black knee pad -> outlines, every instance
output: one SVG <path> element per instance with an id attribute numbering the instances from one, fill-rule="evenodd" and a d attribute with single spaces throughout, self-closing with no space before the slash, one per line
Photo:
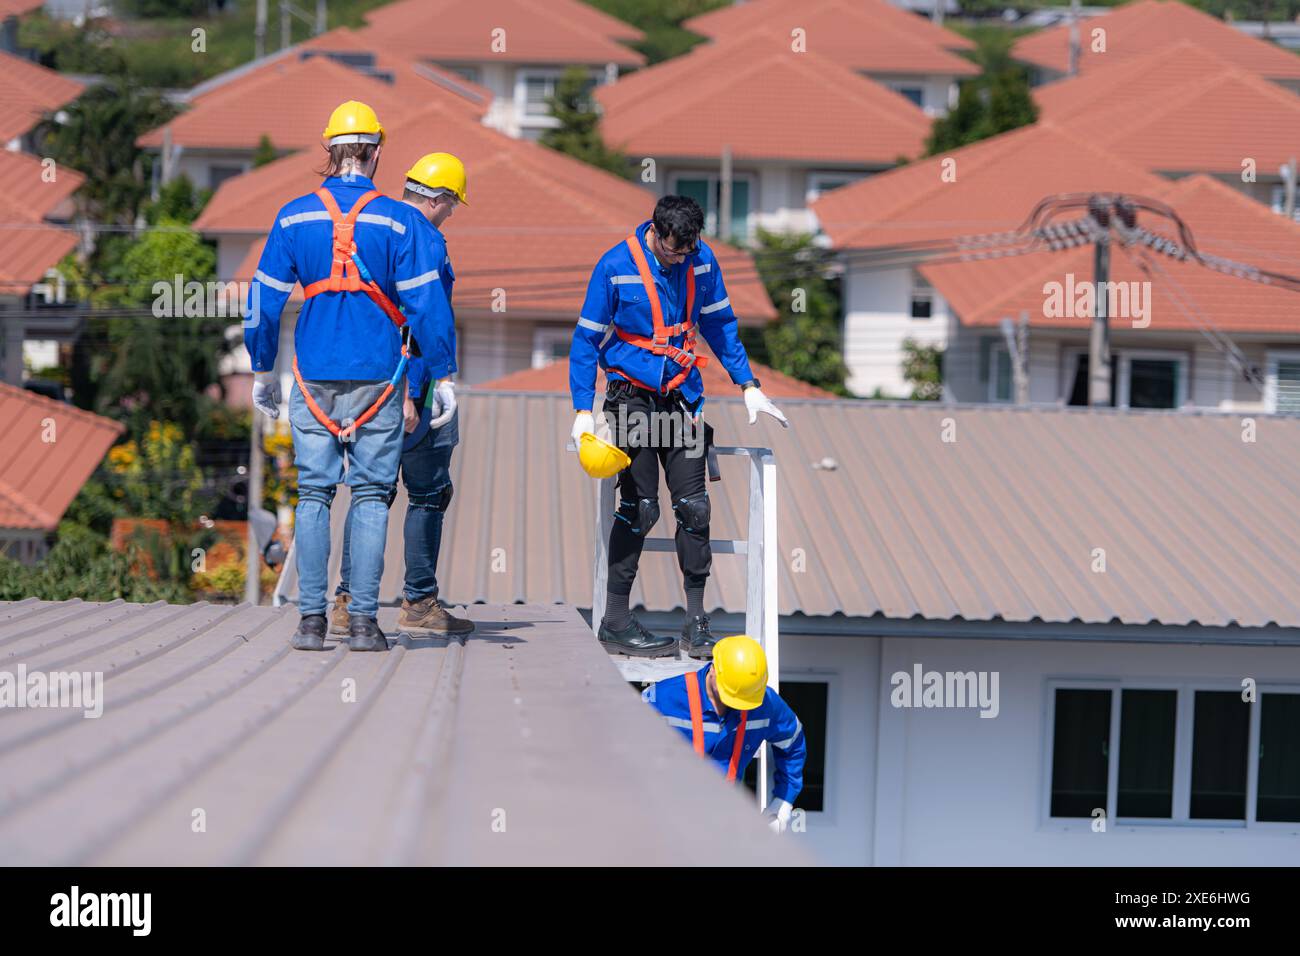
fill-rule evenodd
<path id="1" fill-rule="evenodd" d="M 711 510 L 708 493 L 706 491 L 698 494 L 674 500 L 673 508 L 678 522 L 687 532 L 700 532 L 707 531 L 710 522 Z"/>
<path id="2" fill-rule="evenodd" d="M 355 486 L 352 490 L 353 503 L 358 503 L 366 501 L 378 501 L 383 503 L 386 508 L 390 505 L 396 493 L 395 485 L 390 483 L 366 483 Z"/>
<path id="3" fill-rule="evenodd" d="M 436 491 L 425 493 L 408 493 L 408 502 L 410 508 L 420 508 L 438 512 L 445 512 L 453 496 L 453 486 L 449 484 Z"/>
<path id="4" fill-rule="evenodd" d="M 337 491 L 337 486 L 320 486 L 300 485 L 298 491 L 299 502 L 314 501 L 321 502 L 329 509 Z"/>
<path id="5" fill-rule="evenodd" d="M 642 498 L 634 501 L 621 500 L 619 507 L 615 514 L 615 518 L 626 523 L 634 534 L 644 537 L 654 526 L 660 515 L 659 501 L 655 498 Z"/>

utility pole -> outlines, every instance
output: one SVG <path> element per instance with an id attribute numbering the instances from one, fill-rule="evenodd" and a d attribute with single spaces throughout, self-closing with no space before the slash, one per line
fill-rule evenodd
<path id="1" fill-rule="evenodd" d="M 1111 405 L 1112 392 L 1111 360 L 1108 317 L 1108 293 L 1110 258 L 1110 210 L 1101 197 L 1093 197 L 1089 204 L 1092 219 L 1100 228 L 1094 246 L 1095 295 L 1090 334 L 1089 367 L 1089 406 L 1104 407 Z"/>
<path id="2" fill-rule="evenodd" d="M 1068 76 L 1074 76 L 1078 73 L 1080 54 L 1080 33 L 1079 28 L 1080 0 L 1071 0 L 1069 18 L 1069 55 Z"/>
<path id="3" fill-rule="evenodd" d="M 732 154 L 730 145 L 723 145 L 721 159 L 718 235 L 724 241 L 731 240 L 732 198 Z"/>
<path id="4" fill-rule="evenodd" d="M 281 34 L 281 40 L 280 49 L 286 49 L 292 44 L 291 25 L 291 6 L 285 0 L 281 0 L 280 4 Z"/>
<path id="5" fill-rule="evenodd" d="M 1029 404 L 1028 374 L 1028 310 L 1022 310 L 1018 322 L 1013 324 L 1011 318 L 1003 318 L 999 324 L 1006 344 L 1011 365 L 1015 404 L 1022 406 Z"/>
<path id="6" fill-rule="evenodd" d="M 317 0 L 316 11 L 315 35 L 319 35 L 327 31 L 327 0 Z"/>
<path id="7" fill-rule="evenodd" d="M 254 516 L 255 510 L 261 507 L 263 476 L 262 430 L 261 413 L 254 408 L 251 415 L 250 455 L 247 479 L 247 498 L 246 502 L 247 522 L 245 601 L 255 605 L 260 603 L 260 584 L 261 550 L 255 528 Z"/>
<path id="8" fill-rule="evenodd" d="M 256 11 L 255 40 L 255 59 L 259 60 L 265 56 L 265 39 L 267 26 L 268 0 L 257 0 Z"/>
<path id="9" fill-rule="evenodd" d="M 932 12 L 932 19 L 935 24 L 940 25 L 944 24 L 944 4 L 947 0 L 934 0 L 934 4 Z"/>

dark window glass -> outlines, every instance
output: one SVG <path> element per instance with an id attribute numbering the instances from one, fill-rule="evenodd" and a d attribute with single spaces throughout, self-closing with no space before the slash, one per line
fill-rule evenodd
<path id="1" fill-rule="evenodd" d="M 824 811 L 828 690 L 828 683 L 782 680 L 780 694 L 802 723 L 807 751 L 803 775 L 803 788 L 795 802 L 795 807 L 811 812 Z M 759 761 L 755 757 L 746 769 L 744 782 L 749 791 L 756 791 Z"/>
<path id="2" fill-rule="evenodd" d="M 1086 352 L 1077 356 L 1075 372 L 1071 393 L 1067 404 L 1071 406 L 1088 406 L 1089 385 L 1089 357 Z M 1117 365 L 1117 358 L 1112 355 L 1111 368 L 1111 399 L 1109 403 L 1110 407 L 1116 407 L 1116 393 L 1118 388 Z"/>
<path id="3" fill-rule="evenodd" d="M 1110 730 L 1111 690 L 1056 689 L 1050 814 L 1054 817 L 1090 817 L 1094 809 L 1107 807 L 1108 751 Z"/>
<path id="4" fill-rule="evenodd" d="M 1123 690 L 1121 697 L 1121 713 L 1117 817 L 1171 818 L 1172 812 L 1177 692 L 1172 690 Z"/>
<path id="5" fill-rule="evenodd" d="M 1250 705 L 1235 691 L 1197 691 L 1195 695 L 1190 817 L 1195 819 L 1245 820 L 1247 761 Z"/>
<path id="6" fill-rule="evenodd" d="M 1265 693 L 1261 698 L 1260 745 L 1256 818 L 1261 821 L 1300 822 L 1300 694 Z"/>
<path id="7" fill-rule="evenodd" d="M 1172 360 L 1132 359 L 1130 365 L 1129 406 L 1135 408 L 1175 408 L 1177 403 L 1178 379 L 1178 363 Z"/>

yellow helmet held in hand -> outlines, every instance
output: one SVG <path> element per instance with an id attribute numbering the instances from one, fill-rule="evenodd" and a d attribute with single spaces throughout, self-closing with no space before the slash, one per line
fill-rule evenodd
<path id="1" fill-rule="evenodd" d="M 430 190 L 446 189 L 454 193 L 462 204 L 469 205 L 466 197 L 467 187 L 467 178 L 464 164 L 457 156 L 443 152 L 433 152 L 419 158 L 406 173 L 407 186 L 418 192 L 424 192 L 420 187 Z"/>
<path id="2" fill-rule="evenodd" d="M 331 146 L 349 143 L 372 143 L 383 144 L 385 137 L 385 131 L 374 110 L 369 106 L 358 101 L 350 100 L 340 105 L 331 113 L 327 126 L 322 135 Z"/>
<path id="3" fill-rule="evenodd" d="M 740 710 L 752 710 L 763 702 L 768 676 L 765 652 L 759 643 L 746 635 L 726 637 L 716 643 L 713 652 L 713 664 L 717 689 L 722 702 L 728 707 Z"/>
<path id="4" fill-rule="evenodd" d="M 628 455 L 616 446 L 600 438 L 593 433 L 588 432 L 581 435 L 578 452 L 581 465 L 591 477 L 599 479 L 612 477 L 625 468 L 631 463 Z"/>

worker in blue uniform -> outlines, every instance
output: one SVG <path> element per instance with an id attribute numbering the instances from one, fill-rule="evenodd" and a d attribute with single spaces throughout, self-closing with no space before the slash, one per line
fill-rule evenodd
<path id="1" fill-rule="evenodd" d="M 777 692 L 767 686 L 767 661 L 762 647 L 749 636 L 739 635 L 717 641 L 712 662 L 699 670 L 657 682 L 643 691 L 643 698 L 664 716 L 668 724 L 690 740 L 697 754 L 711 760 L 730 782 L 742 778 L 746 767 L 765 741 L 771 743 L 774 766 L 772 800 L 768 807 L 769 825 L 776 833 L 787 830 L 802 783 L 802 774 L 806 756 L 806 741 L 801 722 Z"/>
<path id="2" fill-rule="evenodd" d="M 785 417 L 762 392 L 737 333 L 737 322 L 716 256 L 699 237 L 705 220 L 698 204 L 686 196 L 665 196 L 656 204 L 652 218 L 600 258 L 591 276 L 583 308 L 574 331 L 570 355 L 570 387 L 575 416 L 571 437 L 581 447 L 583 434 L 596 431 L 593 413 L 597 367 L 606 370 L 607 384 L 603 410 L 616 444 L 631 460 L 618 477 L 620 499 L 610 536 L 606 608 L 596 636 L 609 652 L 651 657 L 676 654 L 679 647 L 695 659 L 709 659 L 715 643 L 704 607 L 704 589 L 711 568 L 709 495 L 706 489 L 706 450 L 713 430 L 702 420 L 703 385 L 699 370 L 709 359 L 694 353 L 697 329 L 742 392 L 752 425 L 761 411 L 786 424 Z M 659 518 L 659 469 L 662 464 L 676 521 L 675 544 L 686 596 L 685 618 L 679 638 L 651 634 L 632 614 L 628 603 L 646 536 Z"/>
<path id="3" fill-rule="evenodd" d="M 297 319 L 289 412 L 300 496 L 294 517 L 301 621 L 290 643 L 298 650 L 322 650 L 327 630 L 325 613 L 330 534 L 329 510 L 339 482 L 346 480 L 352 491 L 350 556 L 353 592 L 348 646 L 357 651 L 386 651 L 389 645 L 377 622 L 379 581 L 382 574 L 389 502 L 394 489 L 402 443 L 407 348 L 399 330 L 405 326 L 416 339 L 432 376 L 446 379 L 456 370 L 452 313 L 440 282 L 434 248 L 418 239 L 419 213 L 408 205 L 381 195 L 372 184 L 386 136 L 372 108 L 352 100 L 334 110 L 323 136 L 328 153 L 322 188 L 287 203 L 276 216 L 251 285 L 244 338 L 255 374 L 254 407 L 277 419 L 282 395 L 276 370 L 281 313 L 297 281 L 303 284 L 305 301 Z"/>

